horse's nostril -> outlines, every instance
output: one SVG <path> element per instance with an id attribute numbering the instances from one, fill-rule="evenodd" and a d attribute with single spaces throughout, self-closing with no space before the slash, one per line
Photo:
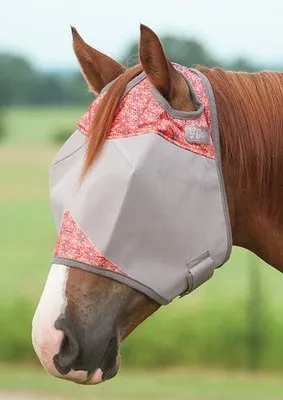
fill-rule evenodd
<path id="1" fill-rule="evenodd" d="M 115 336 L 110 341 L 104 354 L 100 367 L 103 372 L 103 381 L 110 379 L 116 375 L 117 371 L 117 364 L 118 346 L 119 346 L 118 342 L 118 338 L 119 337 Z"/>
<path id="2" fill-rule="evenodd" d="M 64 337 L 62 341 L 60 350 L 58 354 L 53 357 L 53 361 L 56 368 L 61 375 L 65 375 L 69 373 L 72 368 L 72 366 L 75 362 L 79 355 L 79 346 L 71 329 L 67 325 L 66 321 L 62 319 L 56 321 L 55 328 L 64 332 Z"/>
<path id="3" fill-rule="evenodd" d="M 107 370 L 113 366 L 115 364 L 117 356 L 117 346 L 118 348 L 117 341 L 117 337 L 113 337 L 110 341 L 105 352 L 100 366 L 103 371 Z"/>
<path id="4" fill-rule="evenodd" d="M 95 329 L 91 335 L 87 335 L 80 325 L 74 327 L 71 321 L 62 317 L 57 319 L 54 325 L 56 329 L 61 331 L 64 335 L 59 352 L 53 358 L 53 362 L 56 369 L 61 375 L 66 375 L 72 371 L 86 371 L 86 376 L 87 380 L 96 379 L 99 377 L 95 375 L 95 371 L 102 374 L 103 381 L 104 380 L 108 379 L 116 374 L 117 370 L 117 361 L 119 344 L 117 335 L 113 336 L 108 342 L 107 339 L 111 335 L 95 336 Z M 102 331 L 96 330 L 100 333 Z"/>

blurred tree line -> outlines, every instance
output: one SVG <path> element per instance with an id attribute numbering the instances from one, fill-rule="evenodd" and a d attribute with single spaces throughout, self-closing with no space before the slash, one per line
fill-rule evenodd
<path id="1" fill-rule="evenodd" d="M 53 104 L 67 105 L 89 103 L 92 97 L 88 91 L 80 72 L 72 72 L 67 73 L 57 72 L 44 72 L 37 69 L 29 61 L 22 57 L 10 54 L 0 53 L 0 108 L 4 106 L 25 105 L 48 105 Z M 197 40 L 191 39 L 178 38 L 170 36 L 165 36 L 162 40 L 167 54 L 170 60 L 184 65 L 191 66 L 195 64 L 210 66 L 221 66 L 225 68 L 236 70 L 255 71 L 257 68 L 248 61 L 243 58 L 236 59 L 231 64 L 223 62 L 215 57 Z M 121 62 L 130 67 L 138 62 L 138 45 L 135 41 L 126 51 L 124 56 L 121 58 Z"/>
<path id="2" fill-rule="evenodd" d="M 196 65 L 201 65 L 211 67 L 220 67 L 231 70 L 240 71 L 252 72 L 262 69 L 259 67 L 254 65 L 243 57 L 237 58 L 230 63 L 216 58 L 202 43 L 195 39 L 189 39 L 170 36 L 166 36 L 161 39 L 168 58 L 173 62 L 190 67 Z M 129 48 L 122 60 L 122 62 L 125 66 L 130 67 L 134 65 L 138 62 L 138 42 L 134 42 Z"/>
<path id="3" fill-rule="evenodd" d="M 58 72 L 55 73 L 38 71 L 29 61 L 22 57 L 3 53 L 5 54 L 0 54 L 0 106 L 37 105 L 62 104 L 78 104 L 86 102 L 92 97 L 86 89 L 80 73 L 62 74 Z"/>
<path id="4" fill-rule="evenodd" d="M 38 69 L 29 61 L 21 56 L 4 53 L 0 53 L 0 141 L 5 137 L 5 122 L 4 113 L 5 107 L 21 106 L 74 105 L 87 105 L 93 100 L 93 94 L 89 92 L 86 84 L 79 70 L 64 72 L 59 71 L 55 72 L 45 71 Z M 170 36 L 166 36 L 161 39 L 168 57 L 172 61 L 186 66 L 203 65 L 211 67 L 218 66 L 231 70 L 252 72 L 263 68 L 256 66 L 244 58 L 238 58 L 229 63 L 219 59 L 212 54 L 204 45 L 197 40 Z M 125 66 L 130 67 L 134 65 L 138 62 L 138 44 L 135 40 L 128 48 L 120 60 Z M 66 132 L 58 132 L 58 141 L 65 140 Z"/>

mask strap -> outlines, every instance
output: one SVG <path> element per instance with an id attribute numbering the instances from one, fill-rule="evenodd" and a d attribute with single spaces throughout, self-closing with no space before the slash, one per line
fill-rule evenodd
<path id="1" fill-rule="evenodd" d="M 188 283 L 188 289 L 184 293 L 179 296 L 183 297 L 188 294 L 207 281 L 213 276 L 214 272 L 214 264 L 209 251 L 207 251 L 191 261 L 187 263 L 188 271 L 188 277 L 187 275 Z"/>

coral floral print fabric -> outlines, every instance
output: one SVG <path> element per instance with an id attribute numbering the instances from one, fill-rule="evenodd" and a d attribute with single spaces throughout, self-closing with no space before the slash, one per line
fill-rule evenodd
<path id="1" fill-rule="evenodd" d="M 149 133 L 155 133 L 178 146 L 198 154 L 215 159 L 215 152 L 212 144 L 196 144 L 188 143 L 185 138 L 185 127 L 189 125 L 207 127 L 211 130 L 210 121 L 210 111 L 203 83 L 199 76 L 186 68 L 178 65 L 175 67 L 182 72 L 190 81 L 198 97 L 204 106 L 204 111 L 200 117 L 195 119 L 176 119 L 166 112 L 159 104 L 152 94 L 150 86 L 149 80 L 146 78 L 129 90 L 120 103 L 115 116 L 112 127 L 108 135 L 109 139 L 141 135 Z M 78 128 L 84 135 L 88 134 L 89 127 L 97 106 L 99 102 L 103 99 L 103 95 L 97 98 L 90 106 L 87 112 L 79 121 Z"/>
<path id="2" fill-rule="evenodd" d="M 61 231 L 56 244 L 54 254 L 55 257 L 64 258 L 81 262 L 110 270 L 122 274 L 126 275 L 124 271 L 109 260 L 104 257 L 74 220 L 69 211 L 66 211 L 64 214 Z"/>

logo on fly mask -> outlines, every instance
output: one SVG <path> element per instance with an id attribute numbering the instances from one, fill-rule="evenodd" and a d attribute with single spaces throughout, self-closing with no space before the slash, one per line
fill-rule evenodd
<path id="1" fill-rule="evenodd" d="M 186 139 L 189 143 L 204 144 L 209 144 L 210 142 L 210 133 L 208 128 L 204 127 L 190 125 L 185 127 L 185 135 Z"/>

